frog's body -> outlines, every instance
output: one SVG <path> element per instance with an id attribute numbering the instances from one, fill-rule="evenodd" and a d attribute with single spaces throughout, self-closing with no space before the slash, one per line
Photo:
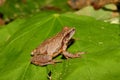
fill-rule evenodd
<path id="1" fill-rule="evenodd" d="M 62 54 L 67 58 L 72 57 L 70 58 L 79 57 L 79 54 L 70 54 L 66 51 L 67 47 L 67 44 L 70 40 L 74 34 L 75 33 L 75 29 L 74 28 L 64 27 L 62 31 L 60 32 L 55 36 L 51 38 L 44 41 L 39 47 L 34 50 L 33 50 L 32 54 L 33 56 L 31 62 L 34 64 L 44 66 L 42 65 L 53 64 L 56 62 L 60 62 L 59 61 L 53 60 L 52 59 L 61 53 Z"/>

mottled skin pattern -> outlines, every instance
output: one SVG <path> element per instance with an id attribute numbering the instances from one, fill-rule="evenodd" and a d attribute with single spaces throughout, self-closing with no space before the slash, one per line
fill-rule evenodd
<path id="1" fill-rule="evenodd" d="M 32 54 L 32 58 L 31 61 L 33 64 L 43 66 L 49 64 L 53 64 L 57 62 L 59 62 L 61 61 L 53 60 L 53 58 L 60 54 L 62 54 L 67 58 L 72 58 L 79 57 L 83 52 L 76 54 L 70 54 L 70 53 L 66 51 L 67 47 L 67 45 L 70 40 L 74 34 L 75 33 L 75 29 L 74 28 L 64 27 L 62 31 L 57 34 L 57 35 L 52 37 L 52 38 L 46 40 L 39 46 L 34 50 L 33 50 Z"/>

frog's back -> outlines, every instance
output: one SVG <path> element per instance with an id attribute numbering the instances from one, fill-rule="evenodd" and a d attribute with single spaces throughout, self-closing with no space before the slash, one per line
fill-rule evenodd
<path id="1" fill-rule="evenodd" d="M 43 42 L 39 47 L 40 54 L 46 54 L 44 53 L 48 54 L 52 54 L 55 53 L 60 49 L 62 44 L 62 40 L 59 38 L 58 38 L 55 37 L 51 38 Z"/>
<path id="2" fill-rule="evenodd" d="M 62 40 L 61 40 L 58 38 L 56 39 L 51 40 L 54 42 L 50 42 L 47 48 L 47 51 L 49 55 L 51 55 L 55 53 L 58 53 L 62 46 Z"/>

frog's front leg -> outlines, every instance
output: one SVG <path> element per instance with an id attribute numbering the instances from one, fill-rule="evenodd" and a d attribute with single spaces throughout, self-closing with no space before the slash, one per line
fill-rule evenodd
<path id="1" fill-rule="evenodd" d="M 67 58 L 75 58 L 80 57 L 81 54 L 84 54 L 84 52 L 80 52 L 75 54 L 70 53 L 66 51 L 63 51 L 62 53 L 65 57 L 65 58 L 69 59 Z"/>

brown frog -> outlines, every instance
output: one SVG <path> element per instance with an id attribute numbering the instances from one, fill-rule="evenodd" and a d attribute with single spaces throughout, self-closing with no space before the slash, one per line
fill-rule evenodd
<path id="1" fill-rule="evenodd" d="M 43 66 L 49 64 L 53 64 L 57 62 L 61 62 L 57 60 L 53 60 L 53 58 L 60 54 L 64 55 L 66 59 L 67 57 L 67 59 L 70 58 L 75 58 L 81 56 L 79 55 L 84 53 L 82 52 L 80 52 L 76 54 L 70 54 L 70 53 L 66 51 L 68 44 L 68 43 L 74 34 L 75 33 L 75 29 L 74 28 L 64 27 L 63 30 L 53 37 L 44 41 L 40 46 L 33 50 L 32 55 L 31 63 L 35 64 L 36 65 Z"/>

